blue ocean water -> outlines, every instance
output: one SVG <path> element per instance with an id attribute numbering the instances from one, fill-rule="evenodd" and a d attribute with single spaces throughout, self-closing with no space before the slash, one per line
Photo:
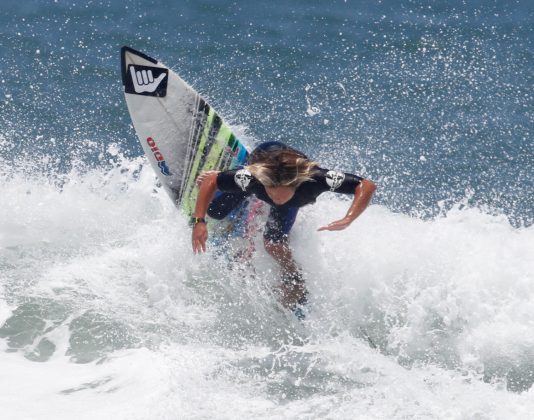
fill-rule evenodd
<path id="1" fill-rule="evenodd" d="M 168 64 L 210 99 L 214 106 L 235 123 L 245 125 L 257 141 L 279 139 L 298 146 L 332 164 L 337 163 L 379 181 L 378 202 L 398 211 L 435 215 L 440 209 L 435 204 L 443 200 L 453 203 L 468 196 L 471 203 L 506 213 L 516 226 L 532 224 L 533 155 L 532 151 L 533 63 L 533 7 L 530 1 L 506 2 L 384 2 L 374 3 L 341 1 L 310 5 L 306 2 L 180 2 L 85 2 L 6 2 L 2 25 L 2 108 L 3 131 L 17 137 L 15 150 L 2 148 L 2 156 L 25 152 L 54 153 L 66 161 L 84 138 L 98 139 L 99 147 L 83 159 L 98 162 L 98 152 L 111 142 L 118 143 L 133 156 L 141 153 L 133 132 L 127 129 L 128 117 L 117 81 L 117 49 L 124 44 L 147 52 Z M 311 105 L 321 111 L 311 116 L 306 111 Z"/>
<path id="2" fill-rule="evenodd" d="M 98 411 L 91 418 L 415 418 L 528 418 L 532 411 L 534 264 L 532 257 L 534 213 L 534 9 L 533 1 L 311 1 L 149 0 L 119 1 L 3 0 L 0 21 L 0 347 L 4 351 L 0 363 L 10 384 L 0 385 L 1 418 L 69 418 L 88 404 Z M 302 213 L 294 232 L 295 254 L 308 274 L 314 312 L 305 329 L 276 308 L 269 290 L 275 268 L 261 250 L 255 258 L 259 279 L 252 281 L 209 255 L 196 260 L 189 251 L 188 227 L 159 188 L 144 158 L 126 109 L 120 77 L 119 50 L 125 44 L 161 60 L 194 86 L 238 132 L 255 142 L 279 140 L 301 149 L 324 165 L 369 177 L 379 186 L 373 205 L 349 232 L 325 237 L 314 232 L 332 213 L 343 214 L 348 202 L 330 196 Z"/>

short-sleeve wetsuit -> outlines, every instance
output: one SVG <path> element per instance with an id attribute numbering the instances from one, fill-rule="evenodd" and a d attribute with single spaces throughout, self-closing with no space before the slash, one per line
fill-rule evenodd
<path id="1" fill-rule="evenodd" d="M 253 195 L 271 206 L 269 215 L 264 232 L 264 238 L 274 242 L 280 242 L 286 240 L 295 220 L 299 208 L 314 203 L 319 195 L 328 191 L 345 194 L 353 194 L 363 178 L 352 174 L 317 167 L 311 180 L 303 182 L 296 190 L 292 198 L 282 205 L 277 205 L 271 200 L 262 184 L 245 168 L 220 172 L 217 177 L 217 188 L 224 194 L 220 194 L 209 204 L 208 215 L 213 218 L 220 219 L 225 217 L 248 196 Z M 276 147 L 289 148 L 282 143 L 272 142 L 260 144 L 256 150 L 272 149 Z"/>

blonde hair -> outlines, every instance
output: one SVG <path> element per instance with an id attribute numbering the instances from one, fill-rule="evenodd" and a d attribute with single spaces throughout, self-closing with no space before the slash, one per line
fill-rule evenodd
<path id="1" fill-rule="evenodd" d="M 258 151 L 253 154 L 250 159 L 250 163 L 246 168 L 264 187 L 290 186 L 296 188 L 304 182 L 312 180 L 314 175 L 317 171 L 318 163 L 309 160 L 302 153 L 290 148 L 285 148 L 272 151 Z"/>

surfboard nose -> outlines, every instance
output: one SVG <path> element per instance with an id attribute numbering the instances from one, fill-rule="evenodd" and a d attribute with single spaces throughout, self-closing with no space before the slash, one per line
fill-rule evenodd
<path id="1" fill-rule="evenodd" d="M 139 62 L 139 58 L 147 61 L 147 64 L 158 64 L 158 60 L 155 59 L 147 55 L 128 46 L 123 46 L 121 49 L 121 67 L 122 83 L 125 87 L 129 81 L 128 69 L 128 65 L 134 62 Z M 134 56 L 138 57 L 137 60 Z"/>

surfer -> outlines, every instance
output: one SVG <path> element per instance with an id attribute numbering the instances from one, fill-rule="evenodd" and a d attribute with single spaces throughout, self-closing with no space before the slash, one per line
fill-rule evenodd
<path id="1" fill-rule="evenodd" d="M 307 290 L 300 270 L 293 258 L 288 239 L 289 233 L 295 221 L 299 208 L 305 205 L 314 203 L 320 194 L 327 191 L 355 195 L 352 203 L 345 216 L 318 229 L 320 231 L 334 231 L 346 229 L 367 207 L 376 188 L 374 182 L 355 175 L 321 168 L 318 164 L 299 151 L 279 142 L 271 141 L 259 145 L 249 156 L 248 164 L 240 169 L 224 171 L 209 171 L 200 175 L 197 180 L 199 191 L 193 219 L 192 245 L 194 253 L 205 252 L 208 233 L 205 218 L 206 214 L 215 219 L 223 219 L 249 195 L 254 195 L 271 206 L 264 232 L 264 243 L 266 251 L 281 265 L 282 281 L 279 289 L 282 304 L 294 312 L 301 319 L 304 315 L 301 308 L 307 301 Z"/>

